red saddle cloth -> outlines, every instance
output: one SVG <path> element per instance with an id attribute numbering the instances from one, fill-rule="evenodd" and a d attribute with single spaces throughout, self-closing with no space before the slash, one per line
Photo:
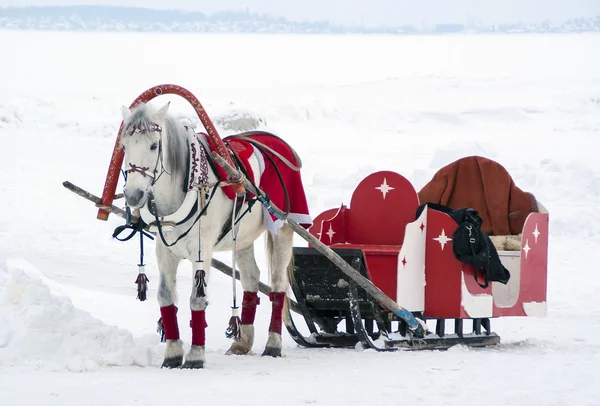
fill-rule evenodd
<path id="1" fill-rule="evenodd" d="M 260 181 L 256 182 L 256 176 L 252 171 L 248 161 L 254 152 L 255 147 L 248 141 L 231 136 L 223 140 L 237 156 L 243 164 L 248 174 L 253 178 L 253 182 L 263 190 L 277 207 L 285 212 L 286 208 L 285 192 L 287 190 L 290 205 L 288 217 L 294 220 L 307 229 L 312 225 L 312 220 L 309 214 L 308 206 L 302 182 L 300 171 L 295 171 L 287 165 L 275 154 L 258 146 L 256 148 L 263 155 L 264 165 L 264 170 L 260 175 Z M 294 165 L 299 166 L 289 145 L 279 138 L 271 134 L 263 132 L 253 132 L 244 136 L 260 143 L 275 151 Z M 274 231 L 284 224 L 269 212 L 272 222 L 265 224 L 270 231 Z M 235 193 L 231 187 L 224 187 L 223 190 L 230 199 L 235 199 Z M 227 180 L 227 174 L 222 168 L 217 166 L 219 177 L 223 180 Z M 279 177 L 277 173 L 278 170 L 285 186 L 285 190 Z"/>
<path id="2" fill-rule="evenodd" d="M 533 195 L 518 188 L 510 175 L 504 167 L 495 161 L 479 156 L 471 156 L 456 161 L 440 169 L 429 182 L 418 193 L 421 204 L 430 202 L 440 204 L 455 209 L 468 207 L 477 210 L 483 221 L 481 229 L 489 235 L 516 235 L 521 233 L 525 220 L 530 213 L 538 211 L 537 203 Z"/>

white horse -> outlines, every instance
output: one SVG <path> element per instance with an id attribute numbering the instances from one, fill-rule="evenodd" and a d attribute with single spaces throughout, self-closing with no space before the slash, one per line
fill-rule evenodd
<path id="1" fill-rule="evenodd" d="M 213 251 L 233 250 L 232 231 L 219 241 L 224 225 L 231 220 L 234 203 L 218 185 L 219 179 L 206 161 L 201 164 L 208 169 L 208 178 L 200 192 L 188 190 L 187 181 L 190 149 L 187 129 L 179 120 L 168 115 L 168 104 L 157 110 L 143 104 L 131 110 L 126 107 L 122 109 L 124 124 L 120 139 L 124 154 L 124 170 L 127 174 L 124 196 L 128 205 L 162 219 L 164 238 L 157 238 L 156 253 L 160 276 L 158 299 L 166 340 L 163 367 L 203 368 L 205 361 L 205 312 L 208 302 L 204 290 L 209 272 Z M 257 295 L 260 271 L 255 261 L 253 243 L 265 230 L 262 207 L 258 205 L 240 220 L 236 244 L 237 259 L 244 293 L 242 304 L 240 336 L 231 346 L 229 353 L 246 354 L 251 350 L 254 339 L 254 320 L 258 299 Z M 270 274 L 272 313 L 268 339 L 263 355 L 281 357 L 282 312 L 288 281 L 288 273 L 292 266 L 293 231 L 285 225 L 275 233 L 267 232 L 267 249 Z M 191 347 L 185 358 L 177 322 L 176 274 L 180 259 L 187 259 L 196 264 L 194 286 L 190 296 L 192 338 Z M 167 227 L 169 216 L 182 211 L 192 214 L 173 226 Z M 260 174 L 258 158 L 251 156 L 250 163 L 254 174 Z"/>

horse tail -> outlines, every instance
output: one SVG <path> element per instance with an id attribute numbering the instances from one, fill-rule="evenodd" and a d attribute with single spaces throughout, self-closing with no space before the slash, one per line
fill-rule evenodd
<path id="1" fill-rule="evenodd" d="M 288 282 L 290 286 L 293 284 L 294 280 L 294 258 L 293 251 L 286 269 L 286 270 L 288 278 Z"/>
<path id="2" fill-rule="evenodd" d="M 271 280 L 271 273 L 274 265 L 275 259 L 274 237 L 271 232 L 267 231 L 266 233 L 265 231 L 266 237 L 266 247 L 267 261 L 267 265 L 269 273 L 269 284 L 271 283 L 270 278 Z"/>

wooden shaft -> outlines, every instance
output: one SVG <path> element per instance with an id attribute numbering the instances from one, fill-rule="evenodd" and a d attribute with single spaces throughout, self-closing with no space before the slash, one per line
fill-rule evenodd
<path id="1" fill-rule="evenodd" d="M 101 198 L 75 185 L 68 181 L 63 182 L 64 187 L 78 195 L 96 204 L 97 207 L 102 207 L 102 211 L 113 213 L 124 219 L 126 218 L 126 212 L 122 209 L 113 205 L 109 206 L 104 206 Z M 137 217 L 133 217 L 137 222 Z"/>

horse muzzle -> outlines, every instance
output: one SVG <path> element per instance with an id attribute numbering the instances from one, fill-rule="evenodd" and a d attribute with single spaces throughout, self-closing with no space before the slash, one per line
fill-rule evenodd
<path id="1" fill-rule="evenodd" d="M 148 195 L 145 190 L 135 188 L 131 189 L 124 187 L 124 196 L 128 206 L 132 208 L 139 208 L 143 206 L 146 202 Z"/>

